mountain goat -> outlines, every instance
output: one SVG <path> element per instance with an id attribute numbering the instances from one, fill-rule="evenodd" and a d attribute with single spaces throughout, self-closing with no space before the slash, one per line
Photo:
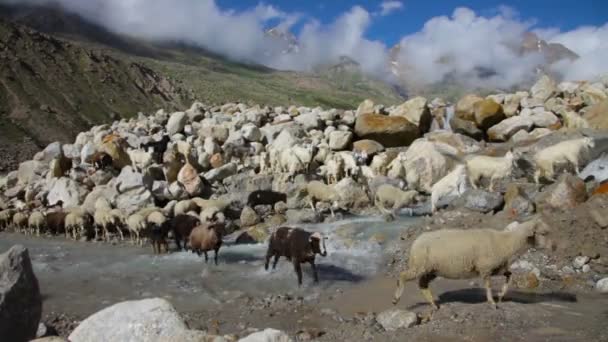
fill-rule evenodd
<path id="1" fill-rule="evenodd" d="M 577 174 L 580 174 L 580 162 L 583 155 L 595 146 L 593 139 L 586 137 L 578 139 L 564 141 L 546 148 L 537 152 L 534 157 L 537 168 L 534 175 L 534 179 L 536 183 L 539 183 L 540 177 L 543 176 L 548 179 L 554 181 L 554 169 L 557 164 L 564 163 L 571 163 L 575 168 Z"/>

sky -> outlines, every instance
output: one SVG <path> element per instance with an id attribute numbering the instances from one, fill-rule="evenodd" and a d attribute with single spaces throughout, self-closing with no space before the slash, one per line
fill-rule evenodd
<path id="1" fill-rule="evenodd" d="M 468 85 L 507 88 L 530 80 L 544 60 L 540 53 L 520 54 L 517 49 L 525 32 L 534 32 L 549 42 L 563 44 L 581 57 L 576 60 L 561 61 L 551 66 L 551 71 L 567 80 L 588 80 L 608 73 L 608 4 L 608 0 L 552 0 L 475 1 L 429 0 L 325 0 L 321 1 L 299 0 L 82 0 L 0 0 L 0 3 L 35 4 L 58 3 L 72 11 L 117 33 L 153 40 L 176 40 L 197 45 L 236 60 L 261 64 L 280 70 L 310 71 L 318 65 L 335 63 L 344 55 L 357 61 L 364 72 L 377 78 L 395 81 L 395 76 L 390 67 L 394 61 L 398 62 L 408 81 L 420 84 L 440 82 L 447 76 Z M 266 35 L 265 30 L 276 25 L 295 34 L 299 43 L 298 53 L 285 53 L 284 43 Z M 391 49 L 396 43 L 402 47 L 394 60 Z M 492 74 L 479 76 L 479 70 L 491 70 Z"/>

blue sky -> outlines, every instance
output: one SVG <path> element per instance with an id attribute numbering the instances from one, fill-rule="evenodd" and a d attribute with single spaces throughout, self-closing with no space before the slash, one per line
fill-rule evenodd
<path id="1" fill-rule="evenodd" d="M 534 20 L 537 27 L 549 27 L 567 31 L 586 25 L 600 26 L 608 22 L 608 0 L 523 0 L 501 1 L 488 0 L 464 1 L 442 0 L 402 0 L 403 7 L 385 16 L 375 16 L 366 36 L 370 39 L 379 40 L 390 46 L 398 42 L 401 37 L 421 30 L 427 20 L 437 16 L 450 16 L 456 7 L 467 7 L 473 10 L 480 16 L 492 16 L 498 13 L 498 9 L 502 6 L 507 6 L 515 10 L 520 20 Z M 283 11 L 290 13 L 296 12 L 310 18 L 314 18 L 324 23 L 330 23 L 338 16 L 355 6 L 359 5 L 371 13 L 377 12 L 382 1 L 374 0 L 332 0 L 320 1 L 298 0 L 266 0 L 261 3 L 274 6 Z M 217 0 L 218 5 L 223 9 L 233 9 L 240 11 L 257 6 L 258 2 L 247 0 Z"/>

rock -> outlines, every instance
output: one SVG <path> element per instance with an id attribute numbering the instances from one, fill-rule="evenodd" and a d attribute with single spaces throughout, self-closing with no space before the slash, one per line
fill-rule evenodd
<path id="1" fill-rule="evenodd" d="M 288 209 L 285 214 L 289 223 L 318 223 L 320 220 L 319 216 L 311 209 Z"/>
<path id="2" fill-rule="evenodd" d="M 269 328 L 262 331 L 251 334 L 237 341 L 241 342 L 292 342 L 293 340 L 285 333 L 281 331 Z"/>
<path id="3" fill-rule="evenodd" d="M 95 211 L 95 205 L 96 201 L 100 198 L 106 199 L 109 203 L 113 203 L 116 196 L 118 196 L 117 190 L 113 186 L 103 185 L 102 186 L 98 186 L 93 189 L 85 198 L 81 207 L 89 214 L 93 215 Z"/>
<path id="4" fill-rule="evenodd" d="M 218 168 L 216 168 L 205 173 L 204 177 L 211 183 L 224 180 L 224 179 L 237 173 L 238 167 L 236 163 L 232 162 L 224 165 Z"/>
<path id="5" fill-rule="evenodd" d="M 579 175 L 580 178 L 584 180 L 592 176 L 597 182 L 601 183 L 608 179 L 608 154 L 606 154 L 588 164 L 581 172 Z"/>
<path id="6" fill-rule="evenodd" d="M 73 207 L 80 205 L 84 199 L 88 192 L 88 191 L 80 186 L 80 185 L 70 178 L 62 177 L 63 178 L 54 179 L 50 182 L 48 188 L 50 189 L 47 198 L 48 204 L 51 206 L 55 205 L 62 200 L 64 208 Z"/>
<path id="7" fill-rule="evenodd" d="M 261 220 L 255 210 L 248 206 L 245 206 L 241 212 L 240 219 L 241 228 L 242 227 L 249 227 L 258 224 Z"/>
<path id="8" fill-rule="evenodd" d="M 219 168 L 224 165 L 224 159 L 222 154 L 220 153 L 215 153 L 217 154 L 213 154 L 209 159 L 209 163 L 211 167 L 215 169 Z"/>
<path id="9" fill-rule="evenodd" d="M 418 324 L 418 318 L 416 313 L 408 311 L 397 309 L 389 309 L 378 314 L 376 318 L 377 322 L 387 331 L 394 331 L 405 328 L 409 328 L 414 326 Z"/>
<path id="10" fill-rule="evenodd" d="M 353 138 L 353 134 L 349 131 L 334 131 L 329 134 L 329 148 L 335 151 L 345 150 L 351 143 Z"/>
<path id="11" fill-rule="evenodd" d="M 189 330 L 184 321 L 170 303 L 164 299 L 157 298 L 129 301 L 119 303 L 106 308 L 86 318 L 70 335 L 68 339 L 73 342 L 96 341 L 167 341 L 173 336 L 177 336 Z"/>
<path id="12" fill-rule="evenodd" d="M 120 140 L 108 140 L 102 144 L 99 150 L 106 153 L 111 156 L 114 169 L 120 170 L 124 167 L 132 164 L 130 158 L 125 150 L 122 145 L 123 145 Z"/>
<path id="13" fill-rule="evenodd" d="M 241 233 L 239 233 L 235 241 L 236 244 L 251 244 L 262 243 L 266 241 L 270 234 L 269 233 L 268 228 L 266 224 L 258 224 L 247 229 Z"/>
<path id="14" fill-rule="evenodd" d="M 595 288 L 598 292 L 603 293 L 608 293 L 608 277 L 598 280 L 595 286 Z"/>
<path id="15" fill-rule="evenodd" d="M 450 121 L 450 125 L 454 133 L 462 134 L 463 135 L 468 136 L 476 140 L 482 140 L 484 135 L 483 131 L 480 130 L 473 121 L 466 120 L 454 117 Z"/>
<path id="16" fill-rule="evenodd" d="M 434 143 L 423 139 L 420 139 L 415 141 L 405 153 L 403 165 L 407 171 L 406 176 L 408 187 L 422 192 L 431 193 L 431 187 L 448 173 L 450 169 L 450 165 L 446 156 L 439 152 Z"/>
<path id="17" fill-rule="evenodd" d="M 503 207 L 504 201 L 503 197 L 500 193 L 490 192 L 484 190 L 478 189 L 472 189 L 466 192 L 463 196 L 465 199 L 464 207 L 470 210 L 486 213 L 493 211 L 497 211 Z"/>
<path id="18" fill-rule="evenodd" d="M 558 89 L 556 83 L 551 78 L 544 74 L 533 86 L 531 89 L 531 94 L 533 98 L 540 100 L 544 102 L 555 95 Z"/>
<path id="19" fill-rule="evenodd" d="M 334 185 L 334 188 L 340 197 L 340 203 L 341 207 L 346 208 L 361 208 L 366 207 L 370 204 L 370 200 L 364 187 L 359 184 L 350 177 L 341 179 L 341 181 Z"/>
<path id="20" fill-rule="evenodd" d="M 319 116 L 316 112 L 309 112 L 311 113 L 302 114 L 298 116 L 295 118 L 295 122 L 296 122 L 303 126 L 305 130 L 308 130 L 317 129 L 321 127 L 322 121 Z"/>
<path id="21" fill-rule="evenodd" d="M 39 338 L 29 341 L 32 342 L 68 342 L 68 341 L 60 337 L 56 336 L 49 336 L 47 337 Z"/>
<path id="22" fill-rule="evenodd" d="M 190 196 L 194 197 L 199 195 L 203 190 L 203 183 L 197 171 L 191 164 L 187 163 L 182 168 L 179 172 L 177 177 L 177 181 L 182 184 L 185 190 Z"/>
<path id="23" fill-rule="evenodd" d="M 513 116 L 508 118 L 493 126 L 487 131 L 488 137 L 492 141 L 507 141 L 514 135 L 521 130 L 528 132 L 531 130 L 534 124 L 530 118 L 522 116 Z"/>
<path id="24" fill-rule="evenodd" d="M 182 133 L 186 124 L 188 120 L 188 115 L 184 112 L 174 112 L 170 117 L 166 126 L 167 131 L 169 135 L 173 135 L 178 133 Z"/>
<path id="25" fill-rule="evenodd" d="M 34 156 L 34 160 L 39 161 L 45 163 L 49 163 L 52 159 L 57 158 L 61 156 L 63 156 L 62 144 L 59 142 L 54 142 L 50 144 L 49 144 L 44 150 L 38 153 Z"/>
<path id="26" fill-rule="evenodd" d="M 0 255 L 0 336 L 3 341 L 28 341 L 35 338 L 42 313 L 42 299 L 40 293 L 38 281 L 33 272 L 32 266 L 28 251 L 26 248 L 20 245 L 12 246 L 6 253 Z"/>
<path id="27" fill-rule="evenodd" d="M 534 111 L 532 114 L 526 115 L 523 114 L 520 116 L 528 119 L 532 121 L 535 127 L 546 128 L 550 128 L 555 130 L 561 128 L 561 122 L 558 117 L 554 114 L 550 112 L 542 110 L 543 111 Z"/>
<path id="28" fill-rule="evenodd" d="M 80 158 L 82 163 L 92 163 L 92 159 L 93 155 L 97 152 L 97 149 L 93 142 L 87 142 L 82 148 L 80 152 Z"/>
<path id="29" fill-rule="evenodd" d="M 608 98 L 608 95 L 603 85 L 596 83 L 591 84 L 587 83 L 587 84 L 582 85 L 580 95 L 585 105 L 589 106 L 594 105 Z"/>
<path id="30" fill-rule="evenodd" d="M 463 120 L 470 121 L 475 121 L 475 109 L 474 107 L 477 102 L 484 100 L 483 98 L 477 95 L 471 94 L 466 95 L 458 101 L 455 107 L 455 117 Z"/>
<path id="31" fill-rule="evenodd" d="M 116 207 L 119 209 L 124 210 L 127 214 L 131 214 L 140 209 L 145 207 L 154 205 L 154 199 L 151 192 L 147 188 L 140 187 L 122 193 L 116 197 Z"/>
<path id="32" fill-rule="evenodd" d="M 377 114 L 363 114 L 358 116 L 355 125 L 355 134 L 361 139 L 369 139 L 374 140 L 386 147 L 393 147 L 408 146 L 416 139 L 420 136 L 419 128 L 404 118 L 399 116 L 388 116 Z"/>
<path id="33" fill-rule="evenodd" d="M 258 142 L 262 140 L 262 134 L 259 128 L 255 125 L 250 123 L 245 125 L 241 128 L 241 133 L 243 137 L 243 138 L 250 142 Z"/>
<path id="34" fill-rule="evenodd" d="M 538 211 L 541 212 L 548 208 L 551 208 L 561 210 L 573 208 L 586 201 L 587 197 L 587 193 L 585 183 L 579 178 L 570 174 L 562 174 L 559 178 L 557 182 L 549 187 L 539 195 L 535 201 Z"/>
<path id="35" fill-rule="evenodd" d="M 372 100 L 366 99 L 359 106 L 356 112 L 357 117 L 364 114 L 374 114 L 374 108 L 375 106 Z"/>
<path id="36" fill-rule="evenodd" d="M 21 184 L 26 185 L 35 180 L 42 178 L 43 173 L 47 171 L 49 166 L 45 163 L 38 161 L 32 160 L 30 161 L 26 161 L 21 163 L 18 168 L 17 175 L 18 183 Z"/>
<path id="37" fill-rule="evenodd" d="M 440 147 L 446 147 L 454 149 L 461 154 L 469 154 L 478 152 L 481 150 L 481 146 L 479 142 L 472 138 L 465 135 L 460 134 L 447 131 L 438 131 L 434 132 L 428 133 L 425 136 L 426 139 L 437 144 Z"/>
<path id="38" fill-rule="evenodd" d="M 4 196 L 10 199 L 15 198 L 21 198 L 24 196 L 25 192 L 25 185 L 19 184 L 8 189 L 4 192 Z"/>
<path id="39" fill-rule="evenodd" d="M 280 202 L 275 203 L 274 208 L 275 213 L 278 214 L 285 214 L 288 209 L 288 207 L 286 203 L 282 201 L 278 201 Z"/>
<path id="40" fill-rule="evenodd" d="M 229 134 L 229 129 L 221 125 L 205 124 L 199 129 L 198 134 L 199 137 L 206 137 L 204 138 L 211 137 L 216 141 L 221 144 L 228 140 Z"/>
<path id="41" fill-rule="evenodd" d="M 118 191 L 121 193 L 126 192 L 130 190 L 144 187 L 150 189 L 151 189 L 153 180 L 152 177 L 146 176 L 136 171 L 130 166 L 125 166 L 121 171 L 119 175 L 115 178 L 113 183 L 117 186 Z"/>
<path id="42" fill-rule="evenodd" d="M 517 94 L 510 94 L 506 95 L 503 104 L 503 110 L 506 116 L 509 117 L 515 116 L 519 110 L 522 97 L 522 96 L 523 95 L 515 93 Z"/>
<path id="43" fill-rule="evenodd" d="M 421 135 L 429 131 L 433 118 L 429 108 L 427 99 L 419 96 L 411 99 L 396 107 L 390 114 L 392 116 L 398 116 L 405 117 L 410 122 L 419 127 Z"/>
<path id="44" fill-rule="evenodd" d="M 588 108 L 583 117 L 588 123 L 590 128 L 604 130 L 608 129 L 608 99 L 602 101 L 595 104 Z"/>
<path id="45" fill-rule="evenodd" d="M 491 127 L 499 123 L 506 118 L 501 105 L 490 99 L 484 99 L 484 100 L 476 102 L 474 106 L 475 114 L 475 121 L 478 127 L 484 131 L 488 130 Z"/>
<path id="46" fill-rule="evenodd" d="M 508 184 L 506 190 L 504 197 L 505 204 L 504 211 L 514 216 L 524 216 L 529 215 L 534 213 L 535 209 L 534 204 L 528 197 L 525 193 L 518 185 L 514 184 Z"/>
<path id="47" fill-rule="evenodd" d="M 208 137 L 204 139 L 203 148 L 204 152 L 210 155 L 215 155 L 213 154 L 221 153 L 221 147 L 215 141 L 212 137 Z"/>
<path id="48" fill-rule="evenodd" d="M 366 155 L 369 157 L 372 157 L 380 152 L 384 151 L 384 147 L 379 143 L 373 140 L 363 139 L 353 143 L 353 152 Z"/>
<path id="49" fill-rule="evenodd" d="M 576 256 L 573 262 L 573 267 L 576 269 L 582 269 L 583 267 L 584 266 L 589 263 L 590 259 L 588 256 Z"/>

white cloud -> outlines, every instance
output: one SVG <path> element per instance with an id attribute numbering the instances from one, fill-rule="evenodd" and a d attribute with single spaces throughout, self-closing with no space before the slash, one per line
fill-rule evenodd
<path id="1" fill-rule="evenodd" d="M 398 10 L 402 9 L 404 5 L 401 1 L 389 0 L 385 0 L 387 1 L 383 1 L 380 5 L 380 10 L 378 14 L 382 16 L 385 16 L 390 14 Z"/>

